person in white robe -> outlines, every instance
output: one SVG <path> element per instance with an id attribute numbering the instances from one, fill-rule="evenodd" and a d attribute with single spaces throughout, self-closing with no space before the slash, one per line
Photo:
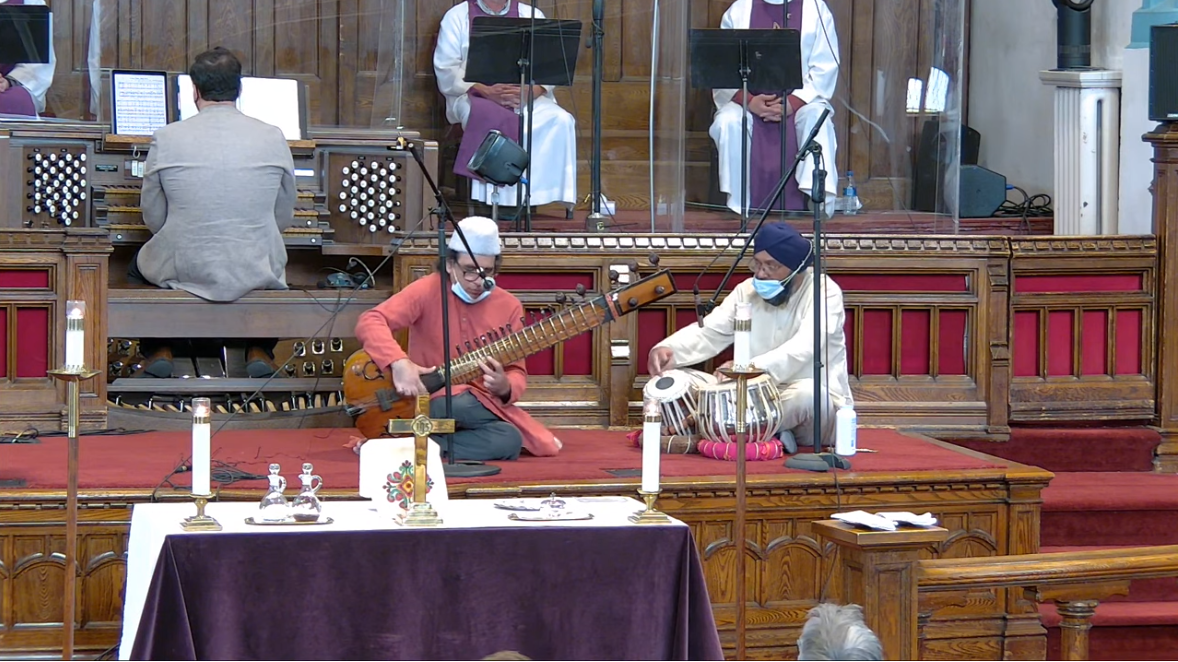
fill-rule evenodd
<path id="1" fill-rule="evenodd" d="M 672 368 L 692 366 L 717 356 L 733 343 L 736 304 L 747 303 L 751 306 L 752 325 L 750 347 L 753 365 L 767 373 L 778 385 L 783 420 L 779 437 L 788 452 L 795 453 L 799 444 L 810 448 L 814 434 L 814 287 L 812 242 L 784 222 L 765 223 L 755 240 L 752 266 L 754 277 L 739 283 L 714 311 L 705 317 L 702 327 L 693 323 L 679 330 L 649 350 L 648 369 L 654 377 Z M 823 382 L 822 440 L 825 446 L 834 445 L 836 409 L 853 401 L 848 374 L 843 296 L 838 284 L 823 274 L 823 303 L 824 331 L 821 348 L 825 368 Z"/>
<path id="2" fill-rule="evenodd" d="M 439 89 L 446 99 L 446 113 L 448 121 L 466 127 L 470 116 L 471 102 L 468 94 L 474 87 L 483 96 L 514 110 L 520 105 L 519 86 L 504 84 L 487 86 L 464 81 L 470 41 L 471 15 L 509 15 L 530 18 L 534 10 L 537 19 L 544 18 L 543 13 L 524 3 L 518 3 L 518 11 L 510 7 L 516 0 L 469 0 L 453 6 L 443 17 L 434 56 L 434 67 Z M 530 203 L 533 207 L 558 201 L 572 207 L 576 202 L 576 129 L 574 117 L 559 106 L 551 87 L 535 86 L 536 90 L 533 106 L 531 165 L 527 173 L 530 184 Z M 492 194 L 498 188 L 500 205 L 513 206 L 518 204 L 516 187 L 498 187 L 475 179 L 471 179 L 471 198 L 490 205 L 493 201 Z M 519 143 L 527 149 L 526 132 Z M 476 3 L 477 9 L 470 8 L 470 3 Z M 476 136 L 480 143 L 484 136 Z"/>
<path id="3" fill-rule="evenodd" d="M 836 159 L 837 145 L 832 102 L 835 92 L 839 70 L 839 46 L 833 16 L 824 0 L 788 0 L 788 11 L 801 11 L 801 52 L 803 85 L 777 104 L 777 110 L 763 107 L 762 100 L 754 100 L 751 93 L 747 140 L 751 146 L 746 154 L 751 156 L 752 113 L 774 114 L 778 117 L 793 115 L 798 146 L 803 145 L 824 110 L 828 108 L 833 111 L 815 138 L 822 147 L 826 176 L 827 203 L 830 209 L 837 194 L 838 178 Z M 715 89 L 712 96 L 717 110 L 709 132 L 717 147 L 720 190 L 728 196 L 728 207 L 737 213 L 741 213 L 741 156 L 742 108 L 737 89 Z M 784 0 L 735 0 L 722 17 L 721 29 L 749 29 L 754 1 L 780 6 Z M 800 165 L 795 174 L 797 186 L 808 199 L 812 190 L 813 174 L 813 158 L 807 157 Z M 757 207 L 763 202 L 747 198 L 749 208 Z M 743 185 L 748 189 L 747 177 Z"/>

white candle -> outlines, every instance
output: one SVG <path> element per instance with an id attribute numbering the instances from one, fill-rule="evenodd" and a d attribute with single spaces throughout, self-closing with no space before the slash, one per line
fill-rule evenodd
<path id="1" fill-rule="evenodd" d="M 661 431 L 661 415 L 658 409 L 657 403 L 650 402 L 645 405 L 642 445 L 643 445 L 642 484 L 641 488 L 643 492 L 658 492 L 660 479 Z"/>
<path id="2" fill-rule="evenodd" d="M 749 367 L 751 360 L 751 305 L 747 303 L 736 303 L 734 342 L 734 353 L 733 362 L 736 367 Z"/>
<path id="3" fill-rule="evenodd" d="M 192 443 L 192 494 L 197 495 L 210 495 L 211 453 L 211 404 L 209 398 L 194 398 L 192 402 L 193 420 Z"/>
<path id="4" fill-rule="evenodd" d="M 84 301 L 71 300 L 66 302 L 66 317 L 65 367 L 69 369 L 80 370 L 84 367 L 84 350 L 85 342 L 84 321 L 86 305 Z"/>

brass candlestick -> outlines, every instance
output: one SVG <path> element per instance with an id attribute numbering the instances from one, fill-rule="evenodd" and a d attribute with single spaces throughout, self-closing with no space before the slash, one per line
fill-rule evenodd
<path id="1" fill-rule="evenodd" d="M 655 505 L 661 490 L 652 492 L 640 490 L 637 491 L 644 501 L 646 506 L 644 510 L 629 516 L 629 521 L 636 524 L 667 524 L 671 522 L 670 518 L 664 513 L 656 509 Z"/>
<path id="2" fill-rule="evenodd" d="M 211 495 L 201 495 L 193 494 L 191 496 L 195 500 L 197 511 L 196 515 L 184 519 L 181 525 L 184 531 L 189 531 L 204 532 L 221 531 L 222 527 L 218 521 L 204 512 Z"/>
<path id="3" fill-rule="evenodd" d="M 80 413 L 80 383 L 96 376 L 98 372 L 82 366 L 66 366 L 48 372 L 54 379 L 67 383 L 67 431 L 68 435 L 66 533 L 64 602 L 63 625 L 64 630 L 63 659 L 72 660 L 74 641 L 77 539 L 78 501 L 78 475 L 79 453 L 78 432 Z"/>
<path id="4" fill-rule="evenodd" d="M 720 369 L 721 374 L 736 381 L 736 414 L 735 423 L 737 442 L 736 510 L 733 536 L 736 547 L 735 575 L 736 579 L 736 642 L 737 646 L 736 659 L 741 660 L 746 659 L 747 592 L 745 568 L 747 547 L 745 528 L 747 501 L 746 487 L 747 403 L 747 384 L 749 380 L 760 376 L 765 372 L 751 365 L 745 366 L 734 366 Z M 748 330 L 752 323 L 747 320 L 737 320 L 738 330 L 741 322 L 745 322 L 744 331 Z"/>

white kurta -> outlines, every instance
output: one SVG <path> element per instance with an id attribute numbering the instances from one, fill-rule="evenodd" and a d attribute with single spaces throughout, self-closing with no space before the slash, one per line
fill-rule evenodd
<path id="1" fill-rule="evenodd" d="M 751 279 L 741 282 L 704 321 L 704 327 L 691 323 L 655 346 L 671 348 L 677 366 L 690 366 L 715 357 L 733 343 L 736 303 L 751 303 L 752 319 L 750 346 L 753 364 L 768 373 L 778 384 L 783 413 L 782 429 L 792 431 L 800 448 L 810 447 L 813 437 L 813 401 L 814 341 L 813 270 L 808 268 L 794 279 L 799 280 L 788 302 L 779 307 L 771 306 L 755 292 Z M 822 417 L 824 444 L 834 444 L 835 414 L 840 406 L 853 401 L 848 378 L 846 343 L 844 332 L 845 312 L 841 288 L 828 277 L 824 277 L 825 300 L 823 304 L 825 336 L 822 345 L 825 367 L 822 388 L 829 393 Z"/>
<path id="2" fill-rule="evenodd" d="M 574 117 L 558 105 L 550 87 L 545 94 L 534 101 L 534 112 L 531 164 L 527 175 L 531 184 L 531 205 L 536 206 L 553 202 L 576 203 L 576 129 Z M 446 97 L 447 121 L 465 126 L 471 109 L 467 93 L 473 84 L 464 81 L 470 34 L 468 3 L 462 1 L 447 12 L 442 19 L 434 60 L 434 68 L 440 91 Z M 490 204 L 496 187 L 473 179 L 471 185 L 472 198 Z M 517 204 L 516 187 L 499 187 L 499 204 L 511 207 Z M 520 18 L 531 18 L 532 6 L 521 3 L 519 7 Z M 536 18 L 544 18 L 543 13 L 536 9 Z M 526 132 L 521 142 L 527 148 Z"/>
<path id="3" fill-rule="evenodd" d="M 824 0 L 789 0 L 792 12 L 802 2 L 801 53 L 804 86 L 792 93 L 807 103 L 795 113 L 795 126 L 799 148 L 803 145 L 824 109 L 830 108 L 836 87 L 838 74 L 838 41 L 833 17 Z M 709 132 L 717 146 L 720 190 L 728 196 L 728 207 L 740 214 L 741 146 L 739 140 L 742 128 L 742 106 L 731 101 L 739 89 L 715 89 L 712 94 L 717 111 Z M 818 133 L 817 140 L 822 146 L 826 172 L 826 192 L 837 196 L 838 177 L 836 159 L 837 141 L 833 111 Z M 721 29 L 749 29 L 753 0 L 736 0 L 724 14 Z M 813 159 L 808 158 L 800 164 L 795 176 L 800 190 L 808 196 L 812 189 Z M 750 112 L 747 139 L 750 145 L 747 155 L 751 156 L 752 116 Z M 761 201 L 753 201 L 749 195 L 749 206 L 758 205 Z M 771 4 L 781 5 L 782 0 L 766 0 Z"/>
<path id="4" fill-rule="evenodd" d="M 54 77 L 56 62 L 55 51 L 52 38 L 53 26 L 53 19 L 51 13 L 50 22 L 49 62 L 42 64 L 17 64 L 7 76 L 17 81 L 29 92 L 38 113 L 44 112 L 46 105 L 46 96 Z M 26 0 L 25 5 L 44 5 L 46 0 Z"/>

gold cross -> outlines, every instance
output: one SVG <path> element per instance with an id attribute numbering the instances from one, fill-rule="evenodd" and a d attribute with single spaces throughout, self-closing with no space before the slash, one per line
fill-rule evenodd
<path id="1" fill-rule="evenodd" d="M 427 466 L 428 442 L 430 435 L 437 433 L 453 433 L 455 429 L 455 420 L 431 419 L 429 415 L 430 399 L 429 394 L 423 394 L 417 397 L 415 418 L 408 420 L 389 420 L 387 427 L 388 434 L 399 434 L 412 433 L 415 438 L 413 495 L 413 504 L 425 504 L 428 487 Z"/>

